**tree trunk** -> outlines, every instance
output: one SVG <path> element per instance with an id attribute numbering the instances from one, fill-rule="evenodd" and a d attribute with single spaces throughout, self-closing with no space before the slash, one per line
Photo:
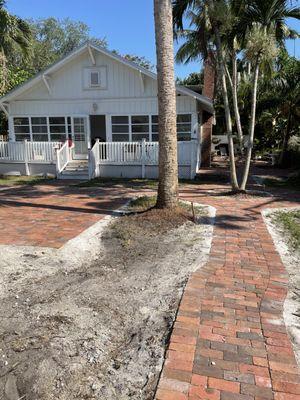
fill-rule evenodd
<path id="1" fill-rule="evenodd" d="M 177 153 L 176 104 L 176 95 L 174 71 L 173 27 L 172 12 L 172 5 L 171 0 L 154 0 L 155 33 L 156 43 L 157 67 L 158 101 L 159 150 L 159 178 L 157 204 L 157 208 L 172 208 L 176 206 L 178 201 L 178 168 Z"/>
<path id="2" fill-rule="evenodd" d="M 285 164 L 286 155 L 288 148 L 288 144 L 290 136 L 292 115 L 291 110 L 291 105 L 289 108 L 289 112 L 288 116 L 287 125 L 284 135 L 283 141 L 282 148 L 279 159 L 279 164 L 280 166 L 284 166 Z"/>
<path id="3" fill-rule="evenodd" d="M 225 67 L 219 29 L 215 24 L 214 29 L 216 40 L 216 45 L 221 82 L 222 82 L 222 90 L 224 105 L 225 113 L 226 125 L 228 140 L 229 154 L 230 164 L 231 184 L 233 191 L 238 191 L 239 189 L 237 178 L 235 161 L 234 146 L 232 134 L 232 122 L 229 102 L 228 97 L 228 92 L 227 88 Z"/>
<path id="4" fill-rule="evenodd" d="M 254 136 L 256 116 L 257 91 L 259 72 L 260 60 L 258 57 L 255 67 L 254 72 L 254 76 L 252 92 L 252 100 L 251 111 L 249 131 L 249 136 L 247 150 L 246 158 L 243 176 L 241 187 L 241 190 L 245 191 L 249 175 L 253 145 L 254 141 Z"/>
<path id="5" fill-rule="evenodd" d="M 203 115 L 206 113 L 203 113 L 202 130 L 201 153 L 201 167 L 211 167 L 211 153 L 212 141 L 213 119 L 214 119 L 212 115 Z M 209 49 L 207 58 L 204 61 L 204 82 L 203 87 L 202 94 L 212 100 L 214 99 L 215 85 L 215 76 L 216 72 L 215 69 L 214 56 L 213 52 Z"/>
<path id="6" fill-rule="evenodd" d="M 243 151 L 243 132 L 241 124 L 239 109 L 238 105 L 237 84 L 238 86 L 237 71 L 237 62 L 236 53 L 235 51 L 233 52 L 232 61 L 233 73 L 232 86 L 233 104 L 236 122 L 238 137 L 241 154 Z"/>

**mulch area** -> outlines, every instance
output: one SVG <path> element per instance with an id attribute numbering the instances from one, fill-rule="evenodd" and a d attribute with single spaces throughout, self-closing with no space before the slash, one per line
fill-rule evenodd
<path id="1" fill-rule="evenodd" d="M 245 196 L 223 196 L 224 189 L 222 185 L 206 185 L 196 187 L 186 187 L 182 192 L 182 198 L 217 207 L 217 216 L 209 262 L 189 278 L 174 326 L 156 396 L 157 400 L 278 400 L 293 400 L 300 399 L 300 377 L 292 347 L 283 318 L 283 306 L 288 290 L 288 276 L 265 225 L 260 212 L 266 208 L 300 206 L 300 193 L 280 194 L 267 197 Z"/>

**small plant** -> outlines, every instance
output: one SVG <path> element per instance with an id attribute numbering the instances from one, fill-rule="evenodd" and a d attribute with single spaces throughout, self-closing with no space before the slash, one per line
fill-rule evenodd
<path id="1" fill-rule="evenodd" d="M 296 211 L 292 211 L 286 212 L 282 211 L 280 212 L 276 212 L 274 216 L 274 221 L 280 225 L 286 230 L 289 235 L 292 245 L 295 249 L 300 250 L 300 210 Z"/>

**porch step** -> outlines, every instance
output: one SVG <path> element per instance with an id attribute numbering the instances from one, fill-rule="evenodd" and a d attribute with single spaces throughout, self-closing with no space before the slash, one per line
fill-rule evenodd
<path id="1" fill-rule="evenodd" d="M 88 180 L 89 178 L 88 170 L 72 171 L 68 171 L 64 170 L 58 175 L 58 179 L 69 179 Z"/>
<path id="2" fill-rule="evenodd" d="M 88 162 L 84 160 L 73 161 L 69 162 L 65 169 L 58 175 L 58 179 L 70 179 L 87 180 L 89 179 L 88 166 Z"/>

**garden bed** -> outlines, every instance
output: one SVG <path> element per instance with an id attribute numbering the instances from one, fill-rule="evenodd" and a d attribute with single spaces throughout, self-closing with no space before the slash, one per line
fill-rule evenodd
<path id="1" fill-rule="evenodd" d="M 7 400 L 42 400 L 99 399 L 103 400 L 152 399 L 164 358 L 164 354 L 181 295 L 189 275 L 207 261 L 212 235 L 212 220 L 208 215 L 212 211 L 206 207 L 194 207 L 197 223 L 193 222 L 190 204 L 182 203 L 176 214 L 154 209 L 145 213 L 145 208 L 153 206 L 155 199 L 144 199 L 134 201 L 130 211 L 135 213 L 102 224 L 98 234 L 94 229 L 66 246 L 61 250 L 27 248 L 15 250 L 7 247 L 0 263 L 2 269 L 0 297 L 0 313 L 2 320 L 0 331 L 1 344 L 0 349 L 0 398 Z"/>

